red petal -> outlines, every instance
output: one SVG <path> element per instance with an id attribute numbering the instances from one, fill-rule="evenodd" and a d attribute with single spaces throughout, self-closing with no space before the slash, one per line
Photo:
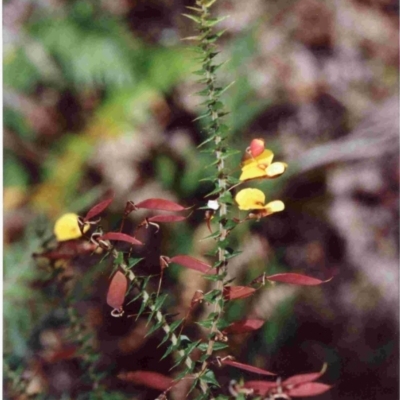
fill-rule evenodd
<path id="1" fill-rule="evenodd" d="M 178 255 L 171 258 L 170 258 L 169 262 L 174 262 L 178 264 L 187 268 L 191 269 L 205 273 L 209 273 L 212 268 L 211 266 L 204 262 L 196 259 L 192 257 L 185 255 Z"/>
<path id="2" fill-rule="evenodd" d="M 227 365 L 238 368 L 244 370 L 264 375 L 268 375 L 273 376 L 277 374 L 249 365 L 230 360 L 226 359 L 228 360 L 221 360 L 222 365 Z"/>
<path id="3" fill-rule="evenodd" d="M 109 287 L 107 295 L 107 304 L 111 307 L 115 309 L 120 309 L 123 305 L 127 288 L 127 279 L 123 273 L 118 270 L 112 279 Z"/>
<path id="4" fill-rule="evenodd" d="M 329 279 L 324 281 L 311 277 L 299 274 L 293 273 L 281 273 L 283 274 L 278 274 L 266 277 L 267 280 L 287 283 L 290 284 L 310 286 L 318 285 L 330 281 L 332 278 Z"/>
<path id="5" fill-rule="evenodd" d="M 234 322 L 224 329 L 224 333 L 230 333 L 235 334 L 244 333 L 259 329 L 265 322 L 264 320 L 256 319 L 247 319 L 243 320 Z"/>
<path id="6" fill-rule="evenodd" d="M 244 298 L 251 296 L 257 290 L 255 289 L 250 287 L 240 286 L 227 286 L 223 288 L 223 293 L 225 300 L 243 299 Z"/>
<path id="7" fill-rule="evenodd" d="M 112 203 L 113 199 L 113 197 L 110 198 L 105 200 L 97 204 L 90 209 L 84 218 L 84 220 L 85 222 L 101 213 L 103 211 Z"/>
<path id="8" fill-rule="evenodd" d="M 289 390 L 284 391 L 290 396 L 295 397 L 300 397 L 315 396 L 324 393 L 330 389 L 332 388 L 330 387 L 332 386 L 321 383 L 315 382 L 309 382 Z"/>
<path id="9" fill-rule="evenodd" d="M 168 200 L 162 199 L 147 199 L 135 205 L 137 209 L 138 208 L 141 208 L 153 210 L 175 211 L 181 211 L 186 209 L 182 206 L 174 202 Z"/>
<path id="10" fill-rule="evenodd" d="M 117 232 L 109 232 L 97 238 L 100 240 L 111 240 L 122 241 L 135 245 L 143 245 L 143 243 L 131 236 L 123 233 Z"/>
<path id="11" fill-rule="evenodd" d="M 188 217 L 183 216 L 173 215 L 158 215 L 148 218 L 148 221 L 151 222 L 177 222 L 185 220 Z"/>
<path id="12" fill-rule="evenodd" d="M 265 149 L 264 139 L 253 139 L 250 144 L 250 152 L 253 157 L 256 157 L 262 154 Z"/>
<path id="13" fill-rule="evenodd" d="M 244 383 L 243 387 L 245 388 L 252 389 L 254 390 L 256 394 L 262 395 L 262 396 L 267 394 L 271 389 L 275 389 L 279 386 L 274 382 L 260 381 L 248 381 Z"/>
<path id="14" fill-rule="evenodd" d="M 282 384 L 283 385 L 297 385 L 306 383 L 314 381 L 321 377 L 325 371 L 324 370 L 321 372 L 313 373 L 301 374 L 293 376 L 285 380 Z"/>
<path id="15" fill-rule="evenodd" d="M 146 386 L 157 390 L 164 391 L 170 388 L 173 384 L 173 379 L 161 374 L 155 372 L 147 371 L 136 371 L 132 372 L 128 372 L 119 374 L 118 377 L 119 379 Z"/>

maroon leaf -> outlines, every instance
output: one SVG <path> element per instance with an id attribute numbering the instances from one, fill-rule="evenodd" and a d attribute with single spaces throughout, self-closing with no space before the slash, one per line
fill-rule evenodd
<path id="1" fill-rule="evenodd" d="M 58 350 L 56 350 L 48 355 L 45 355 L 47 361 L 51 363 L 60 362 L 58 361 L 69 359 L 76 357 L 76 355 L 78 348 L 79 347 L 70 345 L 71 346 L 63 347 Z"/>
<path id="2" fill-rule="evenodd" d="M 321 377 L 325 371 L 325 367 L 321 372 L 301 374 L 293 376 L 285 380 L 285 381 L 281 384 L 286 386 L 291 385 L 297 385 L 306 383 L 314 381 Z"/>
<path id="3" fill-rule="evenodd" d="M 141 208 L 153 210 L 175 211 L 182 211 L 186 209 L 182 206 L 174 202 L 168 200 L 162 199 L 147 199 L 135 205 L 136 208 Z"/>
<path id="4" fill-rule="evenodd" d="M 85 222 L 94 217 L 98 215 L 103 211 L 110 205 L 113 200 L 113 197 L 110 198 L 103 201 L 102 201 L 91 208 L 88 212 L 84 218 L 84 222 Z"/>
<path id="5" fill-rule="evenodd" d="M 132 372 L 128 372 L 119 374 L 118 377 L 119 379 L 146 386 L 157 390 L 164 391 L 170 388 L 174 384 L 173 379 L 161 374 L 156 372 L 146 371 L 136 371 Z"/>
<path id="6" fill-rule="evenodd" d="M 148 218 L 148 221 L 151 222 L 177 222 L 185 220 L 188 217 L 183 216 L 173 215 L 158 215 Z"/>
<path id="7" fill-rule="evenodd" d="M 227 359 L 223 360 L 221 360 L 222 365 L 227 365 L 244 370 L 264 375 L 274 376 L 275 374 L 271 372 L 249 365 L 241 363 Z"/>
<path id="8" fill-rule="evenodd" d="M 170 258 L 169 262 L 174 262 L 178 264 L 187 268 L 191 269 L 205 273 L 209 273 L 212 268 L 209 264 L 186 255 L 178 255 L 171 258 Z"/>
<path id="9" fill-rule="evenodd" d="M 256 392 L 255 393 L 262 396 L 267 394 L 271 389 L 275 389 L 278 387 L 277 383 L 273 382 L 261 381 L 248 381 L 244 383 L 243 387 L 248 389 L 252 389 Z"/>
<path id="10" fill-rule="evenodd" d="M 250 287 L 242 286 L 227 286 L 223 288 L 223 293 L 225 300 L 243 299 L 244 298 L 251 296 L 257 290 L 255 289 Z"/>
<path id="11" fill-rule="evenodd" d="M 290 284 L 310 286 L 318 285 L 330 281 L 332 278 L 329 279 L 324 281 L 311 277 L 299 274 L 293 273 L 281 273 L 283 274 L 279 274 L 268 276 L 265 278 L 270 281 L 282 282 Z"/>
<path id="12" fill-rule="evenodd" d="M 108 290 L 107 297 L 107 304 L 111 307 L 115 309 L 120 309 L 123 305 L 127 288 L 127 279 L 123 273 L 118 270 L 113 277 Z"/>
<path id="13" fill-rule="evenodd" d="M 97 238 L 100 240 L 110 240 L 123 241 L 129 243 L 133 245 L 143 245 L 143 243 L 131 236 L 123 233 L 117 232 L 109 232 Z"/>
<path id="14" fill-rule="evenodd" d="M 324 393 L 329 390 L 332 386 L 321 383 L 315 382 L 309 382 L 285 391 L 289 396 L 296 397 L 302 397 L 315 396 Z"/>
<path id="15" fill-rule="evenodd" d="M 233 334 L 237 334 L 244 333 L 259 329 L 265 322 L 264 320 L 256 319 L 247 319 L 243 320 L 234 322 L 224 329 L 224 333 L 226 334 L 230 333 Z"/>

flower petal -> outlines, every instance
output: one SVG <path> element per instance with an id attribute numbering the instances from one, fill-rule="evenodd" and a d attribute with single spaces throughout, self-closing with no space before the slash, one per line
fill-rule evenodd
<path id="1" fill-rule="evenodd" d="M 82 235 L 80 228 L 78 224 L 78 215 L 73 213 L 67 213 L 62 216 L 55 222 L 54 229 L 54 233 L 56 237 L 58 242 L 65 241 L 80 238 Z M 84 225 L 84 233 L 91 227 L 89 225 Z"/>
<path id="2" fill-rule="evenodd" d="M 239 178 L 240 181 L 244 181 L 258 178 L 262 178 L 267 176 L 265 171 L 266 169 L 263 165 L 259 164 L 261 165 L 254 164 L 243 168 L 242 173 Z"/>
<path id="3" fill-rule="evenodd" d="M 287 167 L 287 164 L 282 162 L 274 162 L 267 167 L 265 171 L 266 175 L 270 178 L 275 178 L 283 174 L 285 171 Z"/>
<path id="4" fill-rule="evenodd" d="M 235 198 L 236 202 L 238 203 L 239 209 L 244 210 L 264 209 L 265 200 L 265 196 L 263 192 L 257 189 L 250 188 L 246 188 L 238 192 Z"/>
<path id="5" fill-rule="evenodd" d="M 247 160 L 243 162 L 243 167 L 248 166 L 254 164 L 254 165 L 261 164 L 265 164 L 267 167 L 272 162 L 274 155 L 272 151 L 268 149 L 265 149 L 261 154 L 256 157 Z"/>
<path id="6" fill-rule="evenodd" d="M 270 215 L 277 212 L 283 211 L 285 208 L 285 206 L 283 202 L 279 200 L 274 200 L 276 201 L 269 202 L 269 203 L 265 205 L 264 209 L 267 211 L 267 215 Z"/>

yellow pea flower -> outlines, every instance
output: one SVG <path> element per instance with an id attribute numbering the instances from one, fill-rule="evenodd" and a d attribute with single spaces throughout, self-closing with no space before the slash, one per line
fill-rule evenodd
<path id="1" fill-rule="evenodd" d="M 252 188 L 247 188 L 238 192 L 235 198 L 240 210 L 253 210 L 254 212 L 248 215 L 249 217 L 258 219 L 272 214 L 276 212 L 283 211 L 285 207 L 283 201 L 277 200 L 265 204 L 265 195 L 261 190 Z"/>
<path id="2" fill-rule="evenodd" d="M 265 178 L 270 179 L 275 178 L 283 174 L 287 168 L 287 164 L 282 162 L 276 162 L 272 163 L 274 155 L 271 150 L 265 149 L 261 154 L 256 157 L 245 160 L 242 165 L 242 173 L 238 180 L 243 181 L 260 178 Z"/>
<path id="3" fill-rule="evenodd" d="M 62 216 L 55 222 L 54 229 L 54 233 L 58 241 L 65 241 L 80 238 L 82 235 L 78 222 L 78 215 L 73 213 L 67 213 Z M 90 229 L 90 224 L 86 224 L 83 229 L 84 233 L 85 232 Z"/>

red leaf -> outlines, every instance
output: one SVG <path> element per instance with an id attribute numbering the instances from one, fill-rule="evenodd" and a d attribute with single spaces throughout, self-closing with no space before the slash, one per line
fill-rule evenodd
<path id="1" fill-rule="evenodd" d="M 262 369 L 249 365 L 230 360 L 226 359 L 227 360 L 221 360 L 222 365 L 228 365 L 234 367 L 251 372 L 258 373 L 258 374 L 274 376 L 275 374 L 271 372 Z"/>
<path id="2" fill-rule="evenodd" d="M 235 334 L 244 333 L 259 329 L 265 322 L 264 320 L 256 319 L 247 319 L 243 320 L 234 322 L 224 329 L 224 333 L 226 334 L 230 333 Z"/>
<path id="3" fill-rule="evenodd" d="M 148 221 L 151 222 L 177 222 L 185 220 L 188 217 L 183 216 L 173 215 L 158 215 L 148 218 Z"/>
<path id="4" fill-rule="evenodd" d="M 297 385 L 306 383 L 311 382 L 316 380 L 323 375 L 324 371 L 320 372 L 314 373 L 301 374 L 293 376 L 285 380 L 285 381 L 281 384 L 286 386 L 291 385 Z"/>
<path id="5" fill-rule="evenodd" d="M 107 295 L 107 304 L 111 307 L 115 309 L 120 309 L 124 302 L 125 296 L 127 289 L 127 279 L 123 273 L 118 270 L 112 279 L 109 287 Z"/>
<path id="6" fill-rule="evenodd" d="M 170 258 L 169 262 L 174 262 L 178 264 L 187 268 L 191 269 L 205 273 L 209 273 L 212 268 L 209 264 L 186 255 L 178 255 L 171 258 Z"/>
<path id="7" fill-rule="evenodd" d="M 143 243 L 131 236 L 123 233 L 117 232 L 109 232 L 97 238 L 100 240 L 110 240 L 123 241 L 129 243 L 133 245 L 142 245 Z"/>
<path id="8" fill-rule="evenodd" d="M 76 346 L 67 346 L 69 347 L 64 347 L 58 350 L 56 350 L 48 356 L 46 357 L 45 355 L 47 361 L 51 363 L 54 363 L 63 360 L 70 359 L 76 356 L 76 351 L 77 353 L 78 347 Z"/>
<path id="9" fill-rule="evenodd" d="M 119 374 L 118 377 L 119 379 L 146 386 L 157 390 L 164 391 L 170 388 L 173 384 L 173 379 L 161 374 L 155 372 L 147 371 L 136 371 L 132 372 L 128 372 Z"/>
<path id="10" fill-rule="evenodd" d="M 274 389 L 278 387 L 277 383 L 273 382 L 261 381 L 246 381 L 243 386 L 244 388 L 253 389 L 256 393 L 262 396 L 267 394 L 271 389 Z"/>
<path id="11" fill-rule="evenodd" d="M 290 284 L 310 286 L 318 285 L 330 281 L 332 278 L 329 279 L 324 281 L 311 277 L 299 274 L 293 273 L 281 273 L 283 274 L 279 274 L 268 276 L 265 278 L 271 281 L 273 281 L 282 282 Z"/>
<path id="12" fill-rule="evenodd" d="M 315 382 L 309 382 L 296 387 L 285 391 L 289 396 L 296 397 L 300 397 L 315 396 L 324 393 L 330 389 L 332 388 L 330 387 L 332 386 L 321 383 Z"/>
<path id="13" fill-rule="evenodd" d="M 174 202 L 168 200 L 162 199 L 147 199 L 135 205 L 136 208 L 141 208 L 153 210 L 175 211 L 182 211 L 186 209 L 182 206 Z"/>
<path id="14" fill-rule="evenodd" d="M 257 290 L 255 289 L 250 287 L 240 286 L 227 286 L 223 288 L 223 293 L 225 300 L 243 299 L 244 298 L 251 296 Z"/>
<path id="15" fill-rule="evenodd" d="M 101 213 L 103 211 L 110 205 L 113 200 L 113 197 L 110 198 L 105 200 L 97 204 L 90 209 L 84 218 L 84 220 L 85 222 Z"/>

